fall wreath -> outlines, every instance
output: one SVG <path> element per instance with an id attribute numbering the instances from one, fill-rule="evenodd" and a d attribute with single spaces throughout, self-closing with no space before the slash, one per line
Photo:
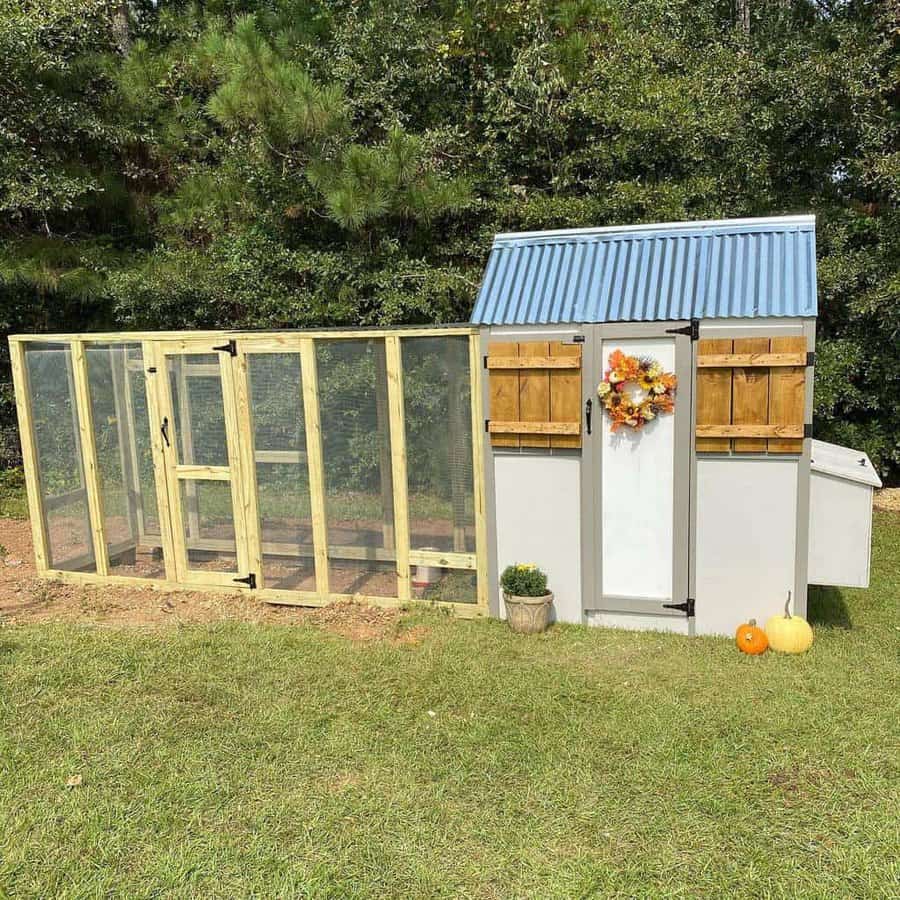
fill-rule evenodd
<path id="1" fill-rule="evenodd" d="M 658 361 L 649 357 L 626 356 L 619 348 L 609 356 L 609 366 L 598 388 L 598 395 L 611 420 L 611 431 L 615 432 L 624 425 L 638 430 L 661 413 L 673 412 L 677 379 L 674 373 L 664 371 Z"/>

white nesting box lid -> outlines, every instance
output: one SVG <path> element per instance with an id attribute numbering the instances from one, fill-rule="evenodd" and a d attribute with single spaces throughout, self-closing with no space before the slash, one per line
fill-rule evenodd
<path id="1" fill-rule="evenodd" d="M 813 472 L 819 472 L 874 487 L 880 488 L 882 483 L 869 458 L 864 452 L 813 439 L 811 443 L 811 468 Z"/>

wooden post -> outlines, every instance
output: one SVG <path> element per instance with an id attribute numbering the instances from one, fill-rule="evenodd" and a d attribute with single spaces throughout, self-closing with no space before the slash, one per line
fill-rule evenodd
<path id="1" fill-rule="evenodd" d="M 483 429 L 484 415 L 482 396 L 482 374 L 479 355 L 480 336 L 476 333 L 469 336 L 469 365 L 471 385 L 472 448 L 477 580 L 477 605 L 483 614 L 487 615 L 489 611 L 488 545 L 484 465 L 484 433 Z"/>
<path id="2" fill-rule="evenodd" d="M 239 343 L 239 354 L 232 361 L 237 411 L 236 417 L 238 454 L 241 469 L 239 473 L 232 471 L 232 483 L 241 485 L 241 512 L 244 519 L 249 571 L 255 573 L 259 588 L 265 588 L 263 567 L 257 480 L 256 475 L 255 449 L 247 355 Z"/>
<path id="3" fill-rule="evenodd" d="M 392 462 L 388 437 L 390 425 L 385 347 L 383 340 L 376 340 L 374 344 L 375 348 L 375 369 L 376 425 L 379 438 L 379 469 L 382 506 L 382 521 L 383 545 L 385 549 L 394 549 L 396 544 L 394 524 L 387 519 L 387 512 L 393 507 L 393 491 Z"/>
<path id="4" fill-rule="evenodd" d="M 325 601 L 330 595 L 329 578 L 327 520 L 325 496 L 324 468 L 320 419 L 315 344 L 312 338 L 304 338 L 300 340 L 301 371 L 311 513 L 317 595 Z"/>
<path id="5" fill-rule="evenodd" d="M 108 575 L 109 565 L 105 535 L 105 524 L 96 452 L 94 422 L 89 390 L 87 364 L 83 341 L 76 340 L 71 343 L 72 377 L 82 465 L 96 570 L 97 574 L 103 576 Z"/>
<path id="6" fill-rule="evenodd" d="M 10 353 L 23 464 L 37 573 L 41 575 L 46 573 L 52 562 L 45 511 L 43 507 L 43 495 L 37 450 L 35 441 L 31 386 L 25 359 L 25 345 L 18 341 L 10 341 Z"/>
<path id="7" fill-rule="evenodd" d="M 175 534 L 179 535 L 179 548 L 183 548 L 183 522 L 175 519 L 175 513 L 179 508 L 176 502 L 170 503 L 170 490 L 167 467 L 167 462 L 162 444 L 161 427 L 163 412 L 169 405 L 165 398 L 167 372 L 165 357 L 156 351 L 156 345 L 151 341 L 142 341 L 142 359 L 145 370 L 156 369 L 154 373 L 147 372 L 145 376 L 145 386 L 155 484 L 166 580 L 172 582 L 178 581 L 179 568 Z"/>
<path id="8" fill-rule="evenodd" d="M 131 537 L 137 543 L 141 539 L 142 513 L 139 508 L 140 500 L 140 493 L 136 470 L 133 465 L 136 454 L 134 450 L 132 423 L 129 416 L 129 410 L 125 400 L 127 349 L 123 346 L 118 348 L 109 347 L 107 351 L 109 359 L 113 396 L 119 457 L 123 486 L 125 493 Z M 117 361 L 121 356 L 121 365 L 117 365 Z"/>
<path id="9" fill-rule="evenodd" d="M 398 598 L 402 602 L 411 600 L 411 584 L 409 554 L 409 530 L 408 497 L 402 370 L 400 338 L 396 336 L 387 336 L 385 340 L 390 421 L 390 442 L 394 496 L 393 506 L 396 543 L 396 556 L 398 580 Z"/>

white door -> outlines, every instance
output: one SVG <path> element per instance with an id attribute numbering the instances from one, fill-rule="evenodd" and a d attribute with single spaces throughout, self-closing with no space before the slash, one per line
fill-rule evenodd
<path id="1" fill-rule="evenodd" d="M 590 366 L 585 366 L 585 377 L 591 379 L 594 411 L 584 459 L 592 501 L 586 538 L 590 543 L 593 570 L 585 617 L 588 623 L 637 628 L 660 628 L 686 632 L 693 611 L 689 596 L 690 499 L 692 414 L 691 409 L 692 351 L 690 323 L 666 322 L 595 326 Z M 637 429 L 624 423 L 614 432 L 613 419 L 596 392 L 616 352 L 641 360 L 650 359 L 677 378 L 673 411 L 660 413 Z M 631 381 L 619 393 L 641 400 L 647 392 Z"/>

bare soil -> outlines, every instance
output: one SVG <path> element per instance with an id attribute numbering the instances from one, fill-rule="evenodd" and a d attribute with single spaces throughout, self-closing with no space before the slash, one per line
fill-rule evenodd
<path id="1" fill-rule="evenodd" d="M 885 488 L 874 492 L 874 508 L 893 511 L 900 511 L 900 488 Z"/>
<path id="2" fill-rule="evenodd" d="M 335 603 L 323 608 L 274 606 L 246 595 L 188 591 L 164 592 L 142 587 L 95 585 L 75 585 L 37 579 L 35 570 L 29 521 L 0 518 L 0 542 L 5 548 L 5 555 L 0 562 L 0 624 L 9 625 L 49 622 L 63 622 L 97 626 L 154 628 L 193 624 L 208 624 L 221 621 L 312 625 L 357 641 L 389 640 L 405 643 L 417 643 L 425 634 L 422 626 L 404 630 L 401 623 L 402 611 L 348 602 Z"/>

